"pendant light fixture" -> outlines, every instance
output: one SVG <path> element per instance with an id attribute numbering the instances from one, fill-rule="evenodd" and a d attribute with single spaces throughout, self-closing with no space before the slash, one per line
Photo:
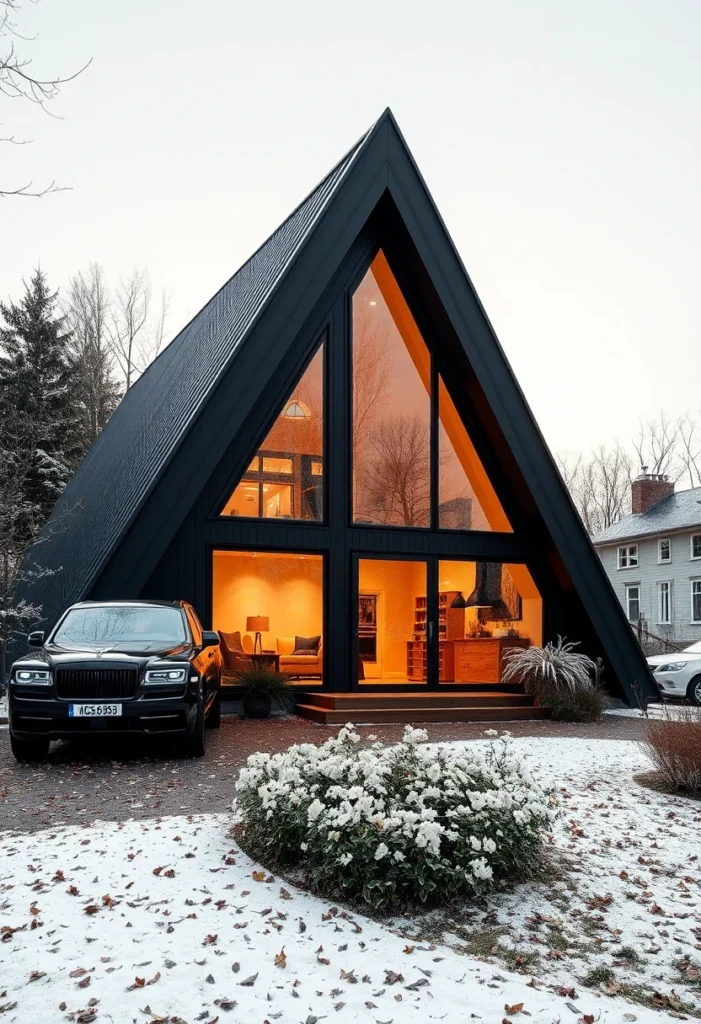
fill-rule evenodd
<path id="1" fill-rule="evenodd" d="M 476 608 L 492 608 L 492 602 L 489 597 L 487 583 L 486 564 L 477 562 L 476 567 L 476 572 L 475 587 L 468 597 L 465 603 L 465 607 Z"/>

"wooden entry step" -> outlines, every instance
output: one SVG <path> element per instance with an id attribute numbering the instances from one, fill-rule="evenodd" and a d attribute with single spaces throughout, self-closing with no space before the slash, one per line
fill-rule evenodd
<path id="1" fill-rule="evenodd" d="M 522 692 L 519 694 L 472 691 L 465 693 L 367 693 L 351 694 L 317 693 L 304 696 L 296 706 L 297 714 L 318 723 L 328 725 L 342 725 L 349 721 L 355 724 L 403 724 L 455 722 L 502 722 L 545 719 L 549 717 L 549 709 L 535 706 L 531 697 Z"/>
<path id="2" fill-rule="evenodd" d="M 338 693 L 320 692 L 309 695 L 309 700 L 305 703 L 331 710 L 346 710 L 350 712 L 366 708 L 387 710 L 398 707 L 417 709 L 471 707 L 533 706 L 533 698 L 522 691 L 518 693 L 500 693 L 496 691 L 485 691 L 476 688 L 469 691 L 439 693 L 433 692 L 422 693 L 418 692 L 388 693 L 384 692 L 366 693 Z"/>

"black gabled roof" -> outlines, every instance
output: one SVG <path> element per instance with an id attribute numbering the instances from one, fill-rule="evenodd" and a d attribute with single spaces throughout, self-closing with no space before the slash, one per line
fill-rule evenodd
<path id="1" fill-rule="evenodd" d="M 92 446 L 53 511 L 46 529 L 52 534 L 50 543 L 37 545 L 30 554 L 33 562 L 56 573 L 41 580 L 43 616 L 51 623 L 65 607 L 85 595 L 114 550 L 227 367 L 298 253 L 368 137 L 372 128 L 348 152 L 305 199 L 182 330 L 129 389 L 107 425 Z"/>
<path id="2" fill-rule="evenodd" d="M 139 594 L 222 458 L 239 459 L 231 469 L 244 468 L 250 453 L 239 440 L 257 401 L 272 402 L 265 390 L 280 359 L 294 355 L 307 320 L 334 286 L 334 279 L 375 214 L 394 218 L 431 294 L 432 308 L 465 356 L 479 389 L 479 400 L 496 424 L 520 486 L 548 536 L 548 562 L 566 590 L 574 591 L 629 699 L 635 680 L 647 694 L 655 691 L 646 663 L 458 253 L 390 111 L 386 112 L 284 223 L 187 326 L 130 390 L 65 492 L 49 526 L 56 535 L 30 553 L 40 566 L 62 570 L 40 581 L 41 596 L 22 595 L 42 602 L 46 620 L 52 623 L 65 606 L 83 597 Z"/>

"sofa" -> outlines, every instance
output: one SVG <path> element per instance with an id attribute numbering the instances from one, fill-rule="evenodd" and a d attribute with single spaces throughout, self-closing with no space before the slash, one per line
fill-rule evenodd
<path id="1" fill-rule="evenodd" d="M 319 640 L 318 651 L 316 655 L 294 654 L 296 637 L 276 637 L 276 649 L 280 657 L 280 671 L 291 677 L 302 678 L 316 678 L 321 679 L 323 670 L 323 640 Z"/>

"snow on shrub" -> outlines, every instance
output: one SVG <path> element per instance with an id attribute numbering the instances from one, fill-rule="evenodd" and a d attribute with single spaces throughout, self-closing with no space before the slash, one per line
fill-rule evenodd
<path id="1" fill-rule="evenodd" d="M 526 873 L 539 862 L 543 831 L 557 815 L 558 802 L 554 787 L 543 787 L 531 778 L 506 736 L 482 746 L 421 746 L 427 732 L 407 726 L 400 744 L 386 747 L 379 743 L 363 744 L 351 724 L 322 745 L 300 744 L 276 754 L 258 753 L 250 756 L 239 777 L 234 807 L 238 838 L 252 855 L 264 862 L 301 865 L 315 890 L 363 899 L 372 906 L 381 909 L 397 903 L 443 902 L 455 897 L 487 892 L 506 876 Z"/>

